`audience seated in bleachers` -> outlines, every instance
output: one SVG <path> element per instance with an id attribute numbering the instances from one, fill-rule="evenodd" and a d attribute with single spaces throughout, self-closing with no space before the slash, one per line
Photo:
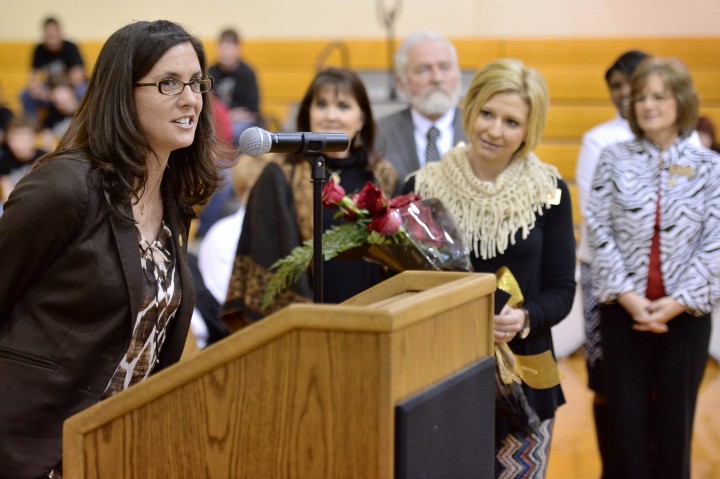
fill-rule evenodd
<path id="1" fill-rule="evenodd" d="M 43 21 L 43 41 L 36 46 L 33 53 L 29 80 L 25 90 L 21 94 L 22 105 L 24 114 L 30 118 L 36 119 L 41 112 L 49 106 L 51 89 L 48 83 L 53 76 L 66 76 L 79 99 L 83 97 L 86 85 L 86 73 L 83 59 L 76 44 L 63 38 L 63 33 L 59 22 L 56 18 L 49 17 Z"/>
<path id="2" fill-rule="evenodd" d="M 58 142 L 66 131 L 74 114 L 79 106 L 80 101 L 74 91 L 67 77 L 63 75 L 59 75 L 52 78 L 48 86 L 50 88 L 48 98 L 49 102 L 39 125 L 41 132 L 42 146 L 45 150 L 50 151 L 54 150 Z"/>
<path id="3" fill-rule="evenodd" d="M 36 147 L 37 139 L 32 120 L 25 117 L 16 117 L 9 122 L 7 133 L 7 140 L 5 145 L 0 146 L 0 213 L 2 205 L 7 199 L 14 186 L 27 171 L 35 160 L 46 153 Z"/>
<path id="4" fill-rule="evenodd" d="M 210 69 L 210 74 L 215 80 L 215 91 L 218 96 L 230 110 L 230 115 L 233 131 L 233 138 L 237 142 L 242 132 L 247 128 L 259 124 L 260 114 L 259 106 L 260 102 L 259 90 L 254 70 L 243 59 L 243 50 L 240 36 L 235 29 L 226 29 L 221 32 L 217 46 L 217 61 Z"/>
<path id="5" fill-rule="evenodd" d="M 221 32 L 217 46 L 217 62 L 210 67 L 209 74 L 214 80 L 214 111 L 223 115 L 221 119 L 216 119 L 216 131 L 225 132 L 227 125 L 229 119 L 230 139 L 236 146 L 240 136 L 245 129 L 260 124 L 259 91 L 255 72 L 243 59 L 243 50 L 240 36 L 235 29 L 226 29 Z M 226 177 L 222 188 L 218 190 L 201 212 L 197 235 L 202 238 L 214 223 L 227 215 L 228 211 L 237 209 L 237 199 L 234 195 L 230 179 Z"/>
<path id="6" fill-rule="evenodd" d="M 12 110 L 6 106 L 5 101 L 4 93 L 1 84 L 0 86 L 0 147 L 5 144 L 5 140 L 8 127 L 10 121 L 14 116 Z"/>

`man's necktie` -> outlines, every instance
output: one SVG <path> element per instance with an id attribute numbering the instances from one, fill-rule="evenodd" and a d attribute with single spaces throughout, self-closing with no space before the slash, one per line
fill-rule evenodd
<path id="1" fill-rule="evenodd" d="M 435 126 L 431 126 L 427 134 L 427 146 L 426 150 L 425 159 L 426 163 L 440 160 L 440 154 L 437 145 L 437 140 L 440 134 L 440 132 Z"/>

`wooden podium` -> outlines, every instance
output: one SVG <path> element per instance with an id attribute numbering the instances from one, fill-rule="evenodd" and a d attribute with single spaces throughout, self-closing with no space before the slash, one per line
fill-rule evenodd
<path id="1" fill-rule="evenodd" d="M 162 478 L 364 478 L 381 479 L 394 477 L 394 408 L 397 403 L 493 353 L 492 317 L 495 276 L 490 274 L 411 271 L 402 273 L 339 305 L 293 305 L 237 333 L 141 383 L 68 419 L 64 425 L 64 479 Z"/>

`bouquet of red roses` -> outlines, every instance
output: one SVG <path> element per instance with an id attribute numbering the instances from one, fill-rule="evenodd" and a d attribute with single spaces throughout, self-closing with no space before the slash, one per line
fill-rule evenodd
<path id="1" fill-rule="evenodd" d="M 337 209 L 336 217 L 345 218 L 345 223 L 331 228 L 323 234 L 323 258 L 328 260 L 347 253 L 358 254 L 368 260 L 380 263 L 396 271 L 412 269 L 472 271 L 469 252 L 462 244 L 452 217 L 438 199 L 422 199 L 416 194 L 403 195 L 388 200 L 378 187 L 369 182 L 356 194 L 349 197 L 333 175 L 324 188 L 322 201 L 324 206 Z M 268 284 L 262 306 L 267 307 L 276 295 L 299 280 L 312 261 L 313 251 L 313 241 L 308 240 L 285 257 L 276 262 L 271 268 L 275 273 Z"/>

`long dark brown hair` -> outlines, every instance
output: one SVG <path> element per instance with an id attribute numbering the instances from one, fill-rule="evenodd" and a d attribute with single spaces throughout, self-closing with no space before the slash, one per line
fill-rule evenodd
<path id="1" fill-rule="evenodd" d="M 178 24 L 163 19 L 154 22 L 140 21 L 127 25 L 112 34 L 101 49 L 85 95 L 71 124 L 59 143 L 57 150 L 42 160 L 47 161 L 71 151 L 82 151 L 102 176 L 102 185 L 108 196 L 110 207 L 115 214 L 128 219 L 119 206 L 136 199 L 145 186 L 148 172 L 146 155 L 153 152 L 147 137 L 140 126 L 134 96 L 134 84 L 149 72 L 164 54 L 173 46 L 189 41 L 196 53 L 204 76 L 207 72 L 206 54 L 200 41 Z M 183 213 L 192 215 L 192 206 L 205 202 L 217 188 L 219 179 L 215 159 L 219 148 L 214 132 L 209 93 L 202 93 L 203 104 L 193 142 L 190 146 L 173 151 L 170 155 L 164 181 L 168 181 Z"/>
<path id="2" fill-rule="evenodd" d="M 314 99 L 325 89 L 329 88 L 346 93 L 355 99 L 363 114 L 364 122 L 362 129 L 358 134 L 361 139 L 350 138 L 350 156 L 358 156 L 360 165 L 370 170 L 379 159 L 374 153 L 374 147 L 376 131 L 371 105 L 365 86 L 359 76 L 350 70 L 331 67 L 320 71 L 312 81 L 300 104 L 296 120 L 298 131 L 310 131 L 310 109 Z"/>

